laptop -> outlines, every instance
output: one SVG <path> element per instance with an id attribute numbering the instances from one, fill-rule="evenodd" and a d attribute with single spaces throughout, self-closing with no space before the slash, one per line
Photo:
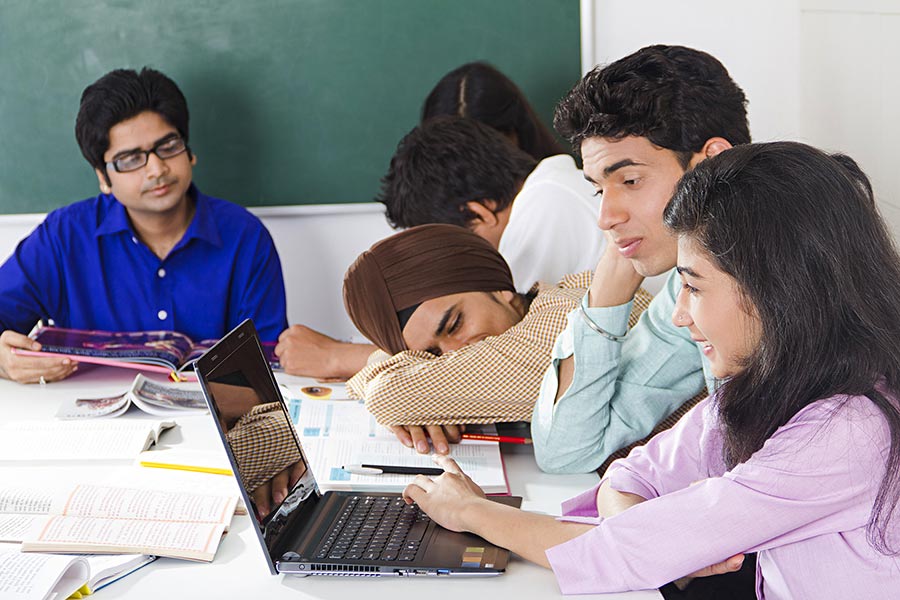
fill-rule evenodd
<path id="1" fill-rule="evenodd" d="M 494 576 L 505 572 L 509 552 L 471 534 L 453 532 L 437 525 L 414 505 L 409 505 L 396 493 L 320 491 L 293 426 L 252 321 L 247 319 L 198 359 L 194 367 L 235 474 L 252 523 L 272 574 L 374 576 Z M 283 501 L 274 504 L 265 492 L 267 483 L 276 475 L 288 476 L 290 491 Z M 254 492 L 271 505 L 266 514 L 259 514 Z M 518 507 L 522 498 L 496 497 L 498 501 Z"/>

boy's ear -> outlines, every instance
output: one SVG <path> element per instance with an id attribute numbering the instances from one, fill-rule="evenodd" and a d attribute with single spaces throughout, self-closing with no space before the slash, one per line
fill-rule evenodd
<path id="1" fill-rule="evenodd" d="M 486 199 L 480 202 L 478 201 L 470 201 L 466 202 L 465 207 L 474 217 L 469 223 L 469 227 L 482 226 L 492 227 L 498 223 L 498 218 L 495 212 L 497 204 L 494 200 Z"/>
<path id="2" fill-rule="evenodd" d="M 98 180 L 99 189 L 103 194 L 107 194 L 111 193 L 111 188 L 107 181 L 107 176 L 104 172 L 99 169 L 95 168 L 95 172 L 97 176 Z"/>
<path id="3" fill-rule="evenodd" d="M 704 160 L 713 157 L 720 153 L 733 147 L 731 143 L 727 139 L 720 137 L 714 137 L 707 140 L 702 148 L 699 152 L 694 153 L 688 168 L 692 168 Z"/>
<path id="4" fill-rule="evenodd" d="M 731 143 L 727 139 L 720 137 L 713 137 L 706 141 L 701 152 L 704 154 L 706 158 L 710 158 L 720 153 L 733 147 Z"/>

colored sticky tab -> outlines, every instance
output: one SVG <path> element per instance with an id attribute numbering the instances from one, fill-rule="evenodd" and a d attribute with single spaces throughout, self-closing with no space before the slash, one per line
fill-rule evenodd
<path id="1" fill-rule="evenodd" d="M 87 584 L 86 583 L 68 597 L 69 600 L 75 600 L 80 599 L 92 593 L 90 589 Z"/>
<path id="2" fill-rule="evenodd" d="M 308 386 L 300 389 L 300 392 L 305 396 L 312 399 L 322 400 L 326 400 L 330 398 L 332 394 L 332 388 L 325 386 Z"/>

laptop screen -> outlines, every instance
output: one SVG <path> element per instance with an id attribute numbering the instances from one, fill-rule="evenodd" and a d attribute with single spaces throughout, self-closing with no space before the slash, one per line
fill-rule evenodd
<path id="1" fill-rule="evenodd" d="M 254 325 L 247 319 L 198 359 L 195 367 L 209 406 L 227 450 L 258 535 L 267 550 L 271 571 L 275 573 L 273 559 L 279 551 L 278 535 L 287 529 L 294 530 L 298 521 L 311 512 L 320 494 L 311 470 L 303 454 L 273 375 L 262 349 Z"/>

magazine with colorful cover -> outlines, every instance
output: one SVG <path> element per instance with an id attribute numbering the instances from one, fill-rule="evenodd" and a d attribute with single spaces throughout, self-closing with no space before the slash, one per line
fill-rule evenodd
<path id="1" fill-rule="evenodd" d="M 159 416 L 174 416 L 190 414 L 202 414 L 207 412 L 207 406 L 199 385 L 193 382 L 169 383 L 149 379 L 138 373 L 128 391 L 110 396 L 91 398 L 69 398 L 62 401 L 55 417 L 62 419 L 76 419 L 110 417 L 116 417 L 125 413 L 132 405 L 149 414 Z"/>
<path id="2" fill-rule="evenodd" d="M 66 356 L 74 361 L 131 368 L 149 372 L 157 372 L 171 375 L 173 379 L 182 379 L 182 373 L 193 375 L 193 362 L 218 341 L 214 339 L 195 341 L 180 332 L 164 331 L 114 332 L 97 330 L 83 330 L 54 327 L 39 323 L 28 336 L 41 343 L 41 350 L 37 352 L 15 349 L 18 354 L 34 356 L 50 353 Z M 263 349 L 273 369 L 280 369 L 279 364 L 274 352 L 275 343 L 263 343 Z"/>

